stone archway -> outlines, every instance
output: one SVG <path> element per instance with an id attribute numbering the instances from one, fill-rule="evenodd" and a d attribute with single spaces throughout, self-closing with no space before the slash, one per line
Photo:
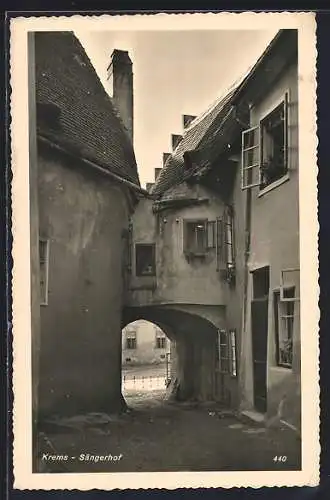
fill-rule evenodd
<path id="1" fill-rule="evenodd" d="M 172 341 L 173 345 L 172 354 L 173 371 L 175 376 L 169 389 L 169 395 L 179 400 L 209 401 L 214 399 L 215 391 L 215 374 L 217 331 L 217 327 L 204 317 L 188 312 L 177 307 L 148 306 L 144 307 L 129 307 L 124 310 L 123 319 L 123 326 L 137 319 L 145 319 L 158 325 Z"/>

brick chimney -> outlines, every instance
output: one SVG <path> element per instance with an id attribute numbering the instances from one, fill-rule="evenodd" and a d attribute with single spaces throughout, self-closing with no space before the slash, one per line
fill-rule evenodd
<path id="1" fill-rule="evenodd" d="M 154 177 L 155 183 L 157 179 L 162 169 L 163 168 L 155 168 L 154 171 Z"/>
<path id="2" fill-rule="evenodd" d="M 186 129 L 190 124 L 196 117 L 197 116 L 189 115 L 183 115 L 183 128 Z"/>
<path id="3" fill-rule="evenodd" d="M 178 145 L 179 143 L 182 139 L 182 135 L 172 134 L 171 137 L 172 147 L 172 151 L 174 151 Z"/>
<path id="4" fill-rule="evenodd" d="M 171 155 L 171 153 L 163 153 L 163 165 L 164 167 L 167 160 Z"/>
<path id="5" fill-rule="evenodd" d="M 110 63 L 107 69 L 108 75 L 108 79 L 112 93 L 112 98 L 115 106 L 119 112 L 121 120 L 127 131 L 133 144 L 133 77 L 132 62 L 127 51 L 115 49 L 112 54 Z"/>

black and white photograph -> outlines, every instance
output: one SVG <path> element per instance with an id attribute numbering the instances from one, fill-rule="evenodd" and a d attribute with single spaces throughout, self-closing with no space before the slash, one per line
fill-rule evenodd
<path id="1" fill-rule="evenodd" d="M 12 119 L 14 274 L 14 449 L 15 479 L 19 488 L 52 489 L 56 484 L 69 489 L 161 487 L 315 485 L 318 479 L 318 352 L 315 71 L 315 21 L 312 13 L 244 14 L 210 15 L 182 15 L 19 18 L 12 22 Z"/>

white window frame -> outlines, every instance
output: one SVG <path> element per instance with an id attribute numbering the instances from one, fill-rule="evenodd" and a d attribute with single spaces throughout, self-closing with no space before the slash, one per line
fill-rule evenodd
<path id="1" fill-rule="evenodd" d="M 260 186 L 261 181 L 260 158 L 260 124 L 250 128 L 242 132 L 242 150 L 241 155 L 242 153 L 241 164 L 241 186 L 242 190 L 249 189 L 253 187 Z M 256 164 L 245 166 L 245 154 L 247 151 L 257 149 L 257 154 L 258 160 Z M 252 184 L 245 183 L 245 174 L 250 170 L 254 169 L 258 167 L 258 183 L 250 183 Z M 257 131 L 257 144 L 250 146 L 246 148 L 244 146 L 244 142 L 245 136 L 253 131 Z"/>
<path id="2" fill-rule="evenodd" d="M 237 377 L 237 333 L 235 329 L 230 329 L 229 332 L 229 346 L 230 354 L 229 352 L 230 362 L 230 372 L 232 377 Z"/>
<path id="3" fill-rule="evenodd" d="M 49 239 L 39 237 L 39 261 L 40 285 L 39 283 L 40 291 L 40 306 L 47 306 L 48 304 L 49 281 L 49 262 L 50 244 Z M 44 295 L 42 294 L 41 283 L 41 279 L 42 267 L 40 251 L 40 243 L 45 244 L 45 262 L 43 263 L 44 267 Z"/>
<path id="4" fill-rule="evenodd" d="M 155 335 L 155 348 L 158 349 L 166 349 L 166 335 L 163 331 L 156 328 Z M 160 343 L 164 343 L 164 345 L 163 347 L 158 345 L 159 338 L 160 339 L 163 341 Z"/>
<path id="5" fill-rule="evenodd" d="M 263 187 L 260 191 L 261 194 L 282 183 L 282 179 L 286 179 L 290 170 L 290 139 L 289 135 L 290 125 L 290 92 L 288 88 L 260 117 L 258 125 L 252 127 L 242 132 L 241 166 L 241 189 L 244 190 L 256 187 L 261 186 L 262 176 L 261 177 L 262 141 L 262 130 L 261 123 L 282 103 L 284 103 L 286 126 L 284 137 L 284 143 L 286 162 L 286 172 L 282 177 L 271 183 Z M 244 160 L 245 156 L 244 153 L 249 150 L 256 149 L 258 148 L 258 162 L 252 165 L 246 166 Z M 244 137 L 252 131 L 257 129 L 258 133 L 257 135 L 258 139 L 256 144 L 247 148 L 244 148 Z M 248 170 L 255 169 L 253 168 L 258 168 L 259 172 L 258 178 L 258 182 L 249 184 L 245 182 L 245 177 Z"/>
<path id="6" fill-rule="evenodd" d="M 228 373 L 230 370 L 230 355 L 229 351 L 228 334 L 227 330 L 223 329 L 218 329 L 217 334 L 217 347 L 218 351 L 217 355 L 218 357 L 218 361 L 217 365 L 219 373 Z M 226 343 L 221 343 L 221 334 L 224 333 L 226 339 Z M 226 355 L 224 358 L 222 355 L 222 347 L 226 347 Z M 226 361 L 227 365 L 226 367 L 223 367 L 223 361 Z"/>
<path id="7" fill-rule="evenodd" d="M 295 294 L 298 292 L 296 291 L 300 289 L 300 282 L 299 284 L 300 278 L 300 269 L 298 268 L 287 268 L 281 270 L 280 279 L 280 301 L 283 302 L 296 302 L 300 300 L 299 294 L 294 296 L 295 297 L 286 297 L 285 294 L 285 290 L 293 288 L 295 289 Z M 298 274 L 298 280 L 296 281 L 285 282 L 285 274 L 292 273 L 291 275 L 294 273 Z"/>
<path id="8" fill-rule="evenodd" d="M 217 233 L 216 220 L 210 220 L 206 218 L 197 218 L 187 218 L 183 219 L 182 232 L 183 230 L 183 236 L 182 240 L 183 244 L 183 252 L 186 254 L 197 255 L 205 255 L 210 250 L 217 248 Z M 204 250 L 199 252 L 188 248 L 187 243 L 187 232 L 189 224 L 199 224 L 204 226 Z"/>
<path id="9" fill-rule="evenodd" d="M 126 330 L 125 341 L 125 350 L 132 351 L 136 350 L 137 348 L 137 332 L 133 330 L 128 330 L 127 332 Z M 135 347 L 128 347 L 128 341 L 131 340 L 135 340 Z"/>
<path id="10" fill-rule="evenodd" d="M 274 333 L 277 351 L 276 356 L 276 365 L 281 368 L 288 369 L 292 369 L 293 357 L 293 352 L 292 355 L 291 363 L 286 363 L 282 362 L 279 358 L 280 354 L 278 351 L 280 347 L 281 334 L 283 331 L 283 323 L 285 324 L 285 328 L 288 329 L 288 324 L 287 322 L 289 318 L 292 319 L 292 334 L 291 341 L 293 345 L 293 336 L 296 313 L 295 308 L 292 314 L 286 315 L 287 311 L 283 311 L 283 307 L 289 302 L 294 303 L 294 299 L 282 301 L 279 289 L 273 290 L 273 295 L 274 307 L 276 304 L 277 310 L 276 312 L 277 316 L 277 331 L 274 325 Z M 275 303 L 275 299 L 276 295 L 278 298 Z M 294 287 L 287 287 L 291 289 Z M 274 311 L 275 313 L 275 306 Z"/>

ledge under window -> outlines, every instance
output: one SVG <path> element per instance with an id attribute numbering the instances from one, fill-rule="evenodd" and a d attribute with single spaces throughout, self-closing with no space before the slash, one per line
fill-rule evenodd
<path id="1" fill-rule="evenodd" d="M 289 173 L 286 173 L 286 174 L 277 180 L 268 185 L 264 188 L 258 193 L 258 197 L 261 197 L 272 190 L 276 188 L 282 184 L 286 182 L 290 179 L 290 177 Z"/>

